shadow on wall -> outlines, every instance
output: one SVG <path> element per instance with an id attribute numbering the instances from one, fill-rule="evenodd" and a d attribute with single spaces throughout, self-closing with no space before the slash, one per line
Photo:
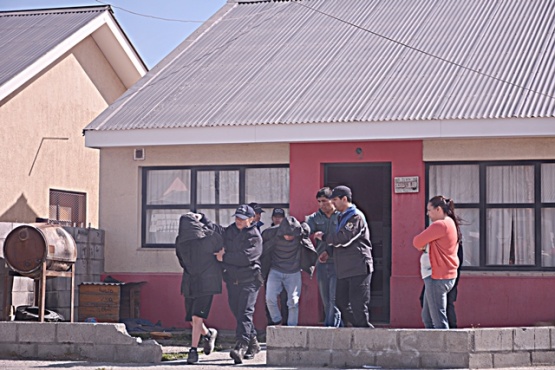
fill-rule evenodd
<path id="1" fill-rule="evenodd" d="M 30 207 L 26 198 L 22 193 L 15 203 L 8 208 L 0 217 L 0 222 L 12 222 L 31 223 L 35 222 L 38 216 L 36 212 Z"/>

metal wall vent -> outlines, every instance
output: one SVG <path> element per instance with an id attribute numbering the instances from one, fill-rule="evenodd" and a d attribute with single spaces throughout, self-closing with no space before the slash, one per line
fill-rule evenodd
<path id="1" fill-rule="evenodd" d="M 145 158 L 145 152 L 144 148 L 138 148 L 134 149 L 134 156 L 133 154 L 134 160 L 144 160 Z"/>

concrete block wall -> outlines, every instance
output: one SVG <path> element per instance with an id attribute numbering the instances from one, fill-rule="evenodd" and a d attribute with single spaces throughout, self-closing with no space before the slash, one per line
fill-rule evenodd
<path id="1" fill-rule="evenodd" d="M 267 327 L 267 364 L 273 366 L 304 366 L 360 368 L 365 365 L 389 368 L 484 368 L 540 366 L 555 365 L 555 327 L 493 328 L 442 330 L 410 329 L 372 329 L 350 328 L 300 327 Z"/>
<path id="2" fill-rule="evenodd" d="M 9 359 L 73 360 L 79 360 L 103 362 L 142 363 L 157 363 L 161 361 L 162 355 L 162 347 L 156 342 L 151 340 L 145 341 L 129 336 L 123 324 L 63 323 L 11 322 L 0 322 L 0 358 Z"/>

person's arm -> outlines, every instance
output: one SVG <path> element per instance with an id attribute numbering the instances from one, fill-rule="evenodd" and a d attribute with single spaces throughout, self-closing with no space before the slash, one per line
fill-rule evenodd
<path id="1" fill-rule="evenodd" d="M 308 216 L 307 217 L 305 223 L 308 225 L 310 234 L 314 234 L 317 231 L 315 219 L 315 215 L 314 213 Z"/>
<path id="2" fill-rule="evenodd" d="M 213 254 L 217 252 L 218 252 L 224 248 L 223 242 L 223 238 L 219 234 L 212 230 L 207 230 L 206 233 L 207 234 L 205 238 L 203 238 L 205 241 L 205 247 L 203 251 L 202 252 L 209 254 Z"/>
<path id="3" fill-rule="evenodd" d="M 324 235 L 324 240 L 335 247 L 347 247 L 351 245 L 353 241 L 357 239 L 366 232 L 366 225 L 363 219 L 357 214 L 353 215 L 342 228 L 336 232 L 331 232 Z"/>
<path id="4" fill-rule="evenodd" d="M 185 270 L 186 268 L 184 260 L 182 256 L 182 248 L 177 242 L 175 246 L 176 254 L 178 261 L 181 267 Z"/>
<path id="5" fill-rule="evenodd" d="M 423 250 L 426 246 L 428 244 L 433 241 L 438 239 L 445 235 L 446 231 L 446 226 L 444 222 L 438 221 L 434 221 L 429 227 L 419 234 L 413 238 L 413 246 L 419 250 Z"/>
<path id="6" fill-rule="evenodd" d="M 205 214 L 199 213 L 202 217 L 199 221 L 205 225 L 208 229 L 212 230 L 218 234 L 223 237 L 226 228 L 220 225 L 214 223 L 207 218 Z"/>

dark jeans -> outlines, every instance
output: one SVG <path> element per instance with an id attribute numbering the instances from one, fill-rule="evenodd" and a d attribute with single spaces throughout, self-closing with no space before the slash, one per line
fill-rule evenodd
<path id="1" fill-rule="evenodd" d="M 341 279 L 337 279 L 336 294 L 336 303 L 341 312 L 342 319 L 351 323 L 353 327 L 370 327 L 369 310 L 370 296 L 371 272 L 367 275 L 362 275 Z"/>
<path id="2" fill-rule="evenodd" d="M 319 290 L 324 309 L 324 326 L 338 327 L 342 326 L 341 315 L 339 308 L 336 305 L 336 290 L 337 280 L 334 263 L 328 263 L 318 263 L 316 266 Z"/>
<path id="3" fill-rule="evenodd" d="M 251 282 L 235 284 L 231 283 L 226 284 L 228 292 L 228 300 L 229 306 L 236 320 L 236 340 L 244 343 L 248 343 L 251 337 L 256 336 L 256 331 L 253 320 L 255 305 L 258 293 L 261 285 L 260 281 L 256 280 Z"/>

